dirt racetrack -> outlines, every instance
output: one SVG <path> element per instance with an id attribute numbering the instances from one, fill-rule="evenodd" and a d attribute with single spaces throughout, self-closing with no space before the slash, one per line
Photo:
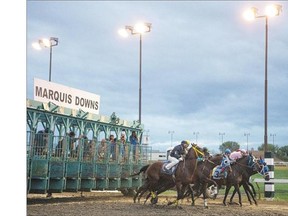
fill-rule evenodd
<path id="1" fill-rule="evenodd" d="M 168 196 L 160 195 L 159 200 L 157 205 L 153 205 L 149 203 L 143 204 L 143 199 L 141 203 L 133 203 L 133 197 L 125 197 L 119 192 L 84 192 L 82 198 L 80 192 L 78 193 L 69 193 L 53 194 L 53 198 L 46 198 L 46 195 L 34 194 L 27 194 L 27 215 L 30 216 L 77 216 L 81 215 L 90 216 L 126 216 L 139 215 L 144 216 L 148 215 L 171 216 L 207 216 L 219 216 L 217 215 L 226 216 L 249 216 L 247 215 L 256 216 L 272 216 L 270 215 L 284 216 L 288 216 L 288 203 L 283 201 L 274 201 L 258 200 L 258 206 L 254 205 L 250 205 L 247 201 L 246 196 L 243 195 L 243 207 L 236 205 L 223 206 L 221 196 L 214 200 L 210 199 L 208 202 L 209 208 L 204 210 L 203 205 L 203 200 L 200 198 L 196 200 L 196 205 L 191 207 L 191 202 L 186 199 L 179 203 L 180 208 L 176 208 L 176 206 L 167 206 L 167 200 L 173 201 L 174 197 L 170 195 Z M 238 201 L 238 196 L 236 196 L 236 201 Z"/>

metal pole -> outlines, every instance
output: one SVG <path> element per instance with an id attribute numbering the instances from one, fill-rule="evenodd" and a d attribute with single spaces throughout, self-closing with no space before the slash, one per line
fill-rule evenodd
<path id="1" fill-rule="evenodd" d="M 50 57 L 49 70 L 49 82 L 51 82 L 51 74 L 52 60 L 52 43 L 50 40 Z"/>
<path id="2" fill-rule="evenodd" d="M 142 34 L 140 34 L 140 57 L 139 62 L 140 60 L 139 67 L 139 122 L 141 125 L 141 102 L 142 86 Z"/>
<path id="3" fill-rule="evenodd" d="M 265 29 L 265 100 L 264 104 L 265 108 L 264 120 L 265 124 L 264 129 L 264 152 L 267 152 L 268 148 L 267 133 L 267 108 L 268 90 L 268 74 L 267 69 L 268 71 L 267 65 L 268 47 L 268 16 L 265 17 L 266 22 Z"/>
<path id="4" fill-rule="evenodd" d="M 250 136 L 250 133 L 244 133 L 244 136 L 247 136 L 247 153 L 249 151 L 248 144 L 248 136 Z"/>
<path id="5" fill-rule="evenodd" d="M 219 133 L 220 136 L 221 134 L 222 139 L 222 143 L 220 144 L 223 144 L 223 135 L 224 137 L 225 133 Z"/>
<path id="6" fill-rule="evenodd" d="M 193 132 L 194 136 L 195 134 L 196 140 L 196 145 L 198 141 L 198 136 L 199 132 Z"/>
<path id="7" fill-rule="evenodd" d="M 175 131 L 168 131 L 168 134 L 171 134 L 171 146 L 172 148 L 173 140 L 173 135 Z"/>

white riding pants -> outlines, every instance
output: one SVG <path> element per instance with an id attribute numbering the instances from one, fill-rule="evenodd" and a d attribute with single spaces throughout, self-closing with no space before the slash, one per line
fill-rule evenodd
<path id="1" fill-rule="evenodd" d="M 167 167 L 165 168 L 170 169 L 174 166 L 179 163 L 179 160 L 177 158 L 173 157 L 172 158 L 169 154 L 168 159 L 170 162 L 170 163 L 165 166 Z"/>

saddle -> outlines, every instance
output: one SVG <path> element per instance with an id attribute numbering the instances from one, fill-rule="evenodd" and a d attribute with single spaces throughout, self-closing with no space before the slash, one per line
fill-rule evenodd
<path id="1" fill-rule="evenodd" d="M 167 169 L 165 166 L 170 162 L 168 161 L 166 162 L 164 162 L 161 169 L 161 173 L 163 173 L 169 175 L 175 175 L 175 173 L 179 163 L 174 166 L 170 169 Z"/>
<path id="2" fill-rule="evenodd" d="M 223 169 L 219 166 L 217 166 L 213 169 L 212 174 L 213 179 L 225 179 L 227 174 L 225 170 L 224 171 L 220 170 Z"/>

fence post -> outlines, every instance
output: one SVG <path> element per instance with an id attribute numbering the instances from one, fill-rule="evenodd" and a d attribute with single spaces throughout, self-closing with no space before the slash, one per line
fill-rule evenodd
<path id="1" fill-rule="evenodd" d="M 269 169 L 269 175 L 270 179 L 274 179 L 274 159 L 272 153 L 273 152 L 265 152 L 264 155 L 265 161 Z M 267 200 L 275 198 L 274 197 L 275 192 L 274 187 L 274 183 L 272 182 L 265 182 L 264 186 L 265 190 L 264 196 Z"/>

